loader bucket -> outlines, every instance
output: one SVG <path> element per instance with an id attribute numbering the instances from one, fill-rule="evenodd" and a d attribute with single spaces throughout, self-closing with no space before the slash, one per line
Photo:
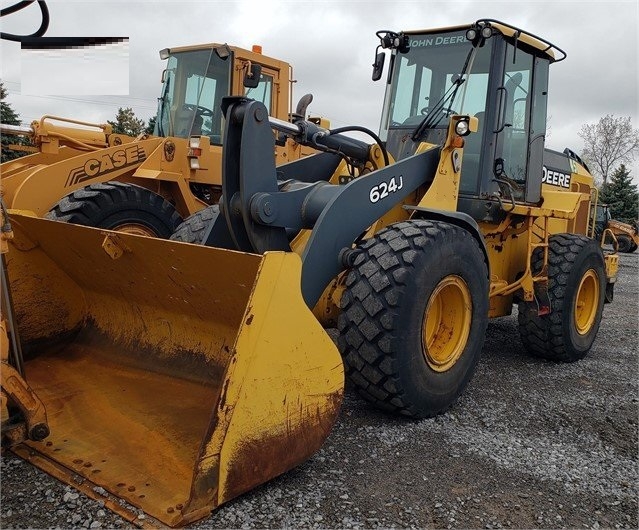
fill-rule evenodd
<path id="1" fill-rule="evenodd" d="M 146 512 L 145 520 L 176 527 L 206 516 L 217 506 L 305 461 L 320 447 L 336 420 L 343 391 L 343 367 L 337 348 L 303 302 L 300 292 L 301 261 L 295 253 L 276 252 L 256 255 L 77 226 L 13 213 L 10 218 L 15 235 L 7 255 L 7 266 L 25 359 L 26 379 L 46 407 L 51 434 L 44 442 L 28 441 L 13 450 L 51 474 L 86 492 L 102 492 L 114 501 L 106 505 L 140 524 L 139 511 Z"/>

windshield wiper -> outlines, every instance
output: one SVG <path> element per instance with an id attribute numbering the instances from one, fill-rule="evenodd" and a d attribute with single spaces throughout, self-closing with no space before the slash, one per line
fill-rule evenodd
<path id="1" fill-rule="evenodd" d="M 413 141 L 418 141 L 425 131 L 428 129 L 436 127 L 444 116 L 444 112 L 447 108 L 445 106 L 450 99 L 449 109 L 453 102 L 458 89 L 465 80 L 460 77 L 455 80 L 449 89 L 428 113 L 415 129 L 411 137 Z"/>
<path id="2" fill-rule="evenodd" d="M 451 109 L 460 86 L 467 80 L 463 77 L 468 73 L 469 64 L 472 64 L 472 59 L 477 50 L 476 46 L 472 46 L 467 56 L 461 71 L 457 79 L 454 79 L 451 86 L 440 99 L 433 108 L 417 126 L 411 136 L 412 141 L 419 141 L 425 131 L 438 125 L 444 117 L 444 110 Z"/>

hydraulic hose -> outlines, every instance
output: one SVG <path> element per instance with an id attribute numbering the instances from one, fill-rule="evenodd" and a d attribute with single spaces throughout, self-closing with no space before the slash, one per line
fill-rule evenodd
<path id="1" fill-rule="evenodd" d="M 331 134 L 336 134 L 353 131 L 362 132 L 372 137 L 381 149 L 386 167 L 389 165 L 389 160 L 387 151 L 381 140 L 379 136 L 369 129 L 361 126 L 346 126 L 339 128 L 329 130 Z"/>
<path id="2" fill-rule="evenodd" d="M 47 5 L 45 0 L 38 0 L 37 2 L 40 8 L 42 17 L 41 24 L 37 31 L 29 35 L 17 35 L 9 33 L 0 32 L 0 38 L 3 39 L 18 42 L 22 42 L 27 39 L 39 37 L 43 36 L 49 27 L 50 17 Z M 4 17 L 19 11 L 27 7 L 36 0 L 24 0 L 6 8 L 0 10 L 0 17 Z"/>

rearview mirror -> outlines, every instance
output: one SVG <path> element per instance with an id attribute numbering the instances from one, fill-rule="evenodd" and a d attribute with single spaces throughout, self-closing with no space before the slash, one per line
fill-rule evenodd
<path id="1" fill-rule="evenodd" d="M 378 81 L 381 77 L 383 70 L 385 60 L 385 56 L 386 56 L 384 52 L 380 52 L 376 54 L 375 61 L 373 65 L 373 69 L 372 78 L 373 81 Z"/>
<path id="2" fill-rule="evenodd" d="M 257 64 L 251 64 L 244 77 L 243 85 L 247 88 L 256 88 L 259 84 L 261 76 L 261 65 Z"/>

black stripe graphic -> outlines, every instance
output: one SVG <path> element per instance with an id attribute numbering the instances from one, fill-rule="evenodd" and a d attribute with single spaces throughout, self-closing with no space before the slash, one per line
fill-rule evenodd
<path id="1" fill-rule="evenodd" d="M 21 50 L 46 50 L 91 47 L 99 46 L 123 42 L 128 42 L 128 37 L 34 37 L 31 37 L 22 39 L 21 44 Z"/>

